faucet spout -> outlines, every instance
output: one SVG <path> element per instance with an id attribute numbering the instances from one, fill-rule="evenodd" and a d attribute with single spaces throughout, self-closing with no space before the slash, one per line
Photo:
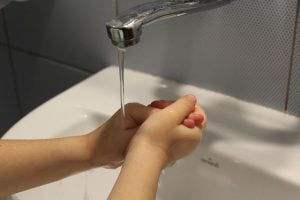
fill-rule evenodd
<path id="1" fill-rule="evenodd" d="M 140 41 L 140 37 L 142 33 L 142 27 L 154 22 L 162 20 L 201 11 L 208 10 L 223 6 L 233 1 L 234 0 L 159 0 L 150 2 L 139 5 L 125 11 L 115 18 L 110 21 L 106 24 L 108 35 L 112 42 L 112 44 L 120 48 L 125 48 L 136 44 Z"/>

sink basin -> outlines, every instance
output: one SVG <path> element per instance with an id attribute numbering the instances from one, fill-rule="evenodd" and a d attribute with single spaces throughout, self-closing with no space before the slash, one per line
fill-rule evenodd
<path id="1" fill-rule="evenodd" d="M 252 200 L 300 200 L 300 119 L 268 108 L 238 100 L 228 96 L 188 85 L 178 83 L 131 70 L 125 69 L 125 94 L 126 102 L 138 102 L 146 104 L 155 99 L 175 99 L 187 93 L 191 93 L 195 95 L 208 113 L 209 121 L 204 140 L 194 153 L 188 157 L 179 161 L 174 165 L 164 170 L 161 176 L 157 196 L 158 200 Z M 110 66 L 45 103 L 26 116 L 5 134 L 4 139 L 42 139 L 84 134 L 96 128 L 119 108 L 118 68 Z M 52 200 L 93 200 L 106 199 L 121 169 L 111 170 L 99 168 L 71 176 L 62 180 L 18 193 L 4 200 L 31 200 L 35 199 Z"/>

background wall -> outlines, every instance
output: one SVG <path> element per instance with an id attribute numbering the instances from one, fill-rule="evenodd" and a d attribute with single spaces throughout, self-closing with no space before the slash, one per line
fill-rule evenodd
<path id="1" fill-rule="evenodd" d="M 300 37 L 295 37 L 295 23 L 300 0 L 281 0 L 277 1 L 263 0 L 237 0 L 225 7 L 153 24 L 148 27 L 144 28 L 140 44 L 127 50 L 126 59 L 126 66 L 138 70 L 217 91 L 245 100 L 257 103 L 283 111 L 286 109 L 291 113 L 300 117 Z M 19 99 L 23 115 L 51 97 L 104 67 L 115 63 L 115 51 L 106 35 L 105 22 L 112 18 L 111 1 L 87 0 L 31 0 L 24 3 L 13 3 L 4 9 L 5 27 L 9 35 L 5 44 L 5 34 L 0 33 L 0 40 L 3 46 L 9 49 L 18 90 L 17 95 Z M 144 0 L 122 0 L 120 4 L 121 10 L 146 1 Z"/>
<path id="2" fill-rule="evenodd" d="M 20 116 L 20 111 L 19 109 L 15 91 L 12 73 L 10 68 L 9 61 L 8 51 L 7 47 L 1 46 L 0 47 L 0 95 L 1 93 L 0 100 L 0 123 L 1 121 L 0 129 L 0 133 L 4 132 L 18 120 Z"/>
<path id="3" fill-rule="evenodd" d="M 9 50 L 7 46 L 2 45 L 6 43 L 6 38 L 4 30 L 3 17 L 0 12 L 0 45 L 0 59 L 0 114 L 0 136 L 4 132 L 18 120 L 20 116 L 20 111 L 15 90 L 15 86 L 14 81 L 12 70 L 10 66 Z"/>
<path id="4" fill-rule="evenodd" d="M 298 23 L 297 30 L 297 37 L 296 37 L 294 60 L 292 67 L 291 80 L 291 84 L 288 102 L 288 111 L 292 114 L 299 116 L 300 116 L 300 13 L 298 16 L 298 20 L 297 25 Z"/>

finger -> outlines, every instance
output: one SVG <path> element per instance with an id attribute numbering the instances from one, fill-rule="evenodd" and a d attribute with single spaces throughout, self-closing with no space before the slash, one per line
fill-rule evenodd
<path id="1" fill-rule="evenodd" d="M 181 123 L 193 110 L 195 106 L 197 100 L 196 99 L 193 95 L 186 95 L 175 102 L 169 106 L 162 110 L 161 114 L 166 116 L 169 117 L 170 122 L 173 122 L 177 124 L 181 124 Z"/>
<path id="2" fill-rule="evenodd" d="M 193 119 L 184 119 L 183 123 L 182 124 L 186 126 L 188 128 L 194 128 L 196 123 L 195 122 Z"/>
<path id="3" fill-rule="evenodd" d="M 201 125 L 204 119 L 203 115 L 196 113 L 191 113 L 190 115 L 189 113 L 188 119 L 193 120 L 196 126 L 197 124 L 197 126 Z"/>
<path id="4" fill-rule="evenodd" d="M 184 119 L 182 123 L 184 125 L 189 128 L 194 128 L 196 124 L 198 126 L 202 123 L 203 119 L 203 116 L 199 114 L 193 113 L 191 113 L 188 118 L 190 119 Z M 165 108 L 173 103 L 174 103 L 174 101 L 164 100 L 156 100 L 152 102 L 151 103 L 149 106 L 160 109 L 164 109 Z M 195 111 L 196 108 L 194 107 L 193 111 Z"/>
<path id="5" fill-rule="evenodd" d="M 201 115 L 200 117 L 196 116 L 190 117 L 195 121 L 195 125 L 200 126 L 204 128 L 207 126 L 207 116 L 205 112 L 202 107 L 198 106 L 195 106 L 193 110 L 191 111 L 192 113 L 197 115 Z M 173 103 L 174 103 L 174 101 L 168 100 L 156 100 L 152 102 L 149 106 L 160 109 L 164 109 L 165 108 Z"/>
<path id="6" fill-rule="evenodd" d="M 196 106 L 195 111 L 193 113 L 202 115 L 203 116 L 203 120 L 200 125 L 201 125 L 201 127 L 205 128 L 207 125 L 207 116 L 205 112 L 201 106 Z"/>

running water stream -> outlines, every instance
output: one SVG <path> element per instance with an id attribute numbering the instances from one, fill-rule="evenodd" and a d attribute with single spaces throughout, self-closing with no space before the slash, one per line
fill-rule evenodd
<path id="1" fill-rule="evenodd" d="M 120 100 L 121 108 L 123 119 L 125 118 L 125 114 L 124 99 L 124 63 L 125 49 L 117 48 L 118 59 L 119 71 L 120 90 Z"/>

